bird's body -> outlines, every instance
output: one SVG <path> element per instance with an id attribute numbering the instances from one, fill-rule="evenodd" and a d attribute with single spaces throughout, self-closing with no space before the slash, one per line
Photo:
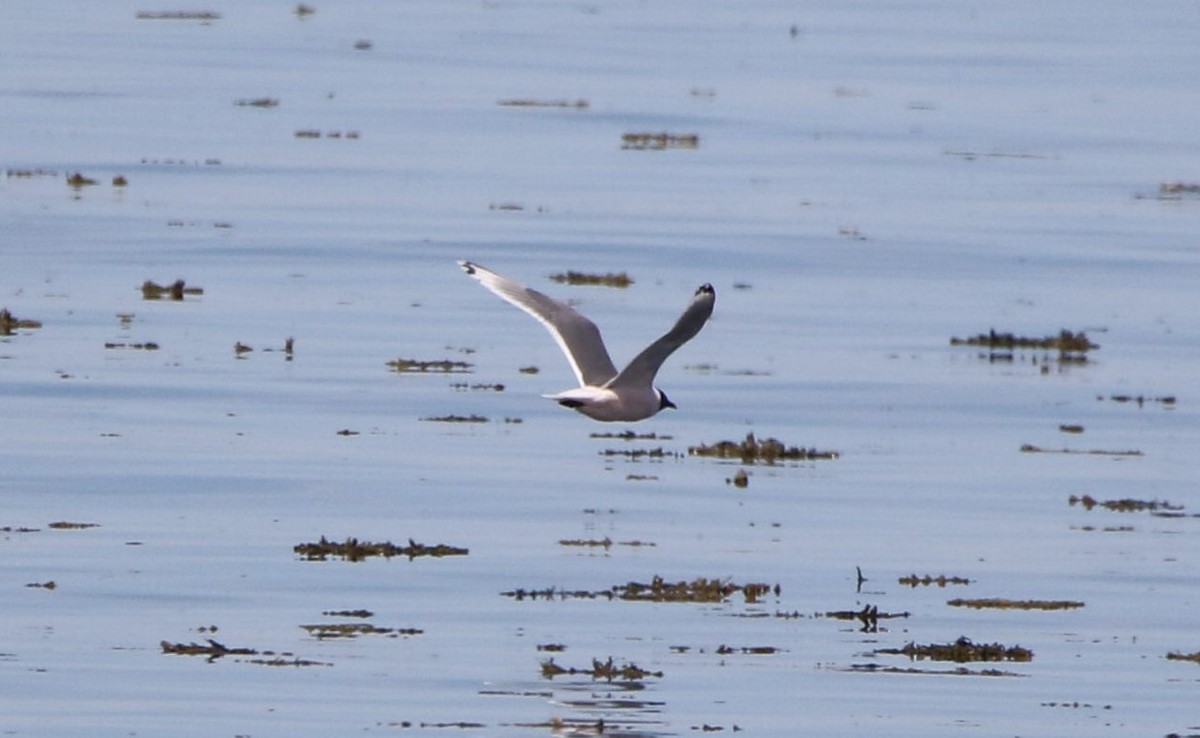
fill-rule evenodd
<path id="1" fill-rule="evenodd" d="M 636 356 L 625 368 L 618 372 L 610 358 L 595 324 L 566 304 L 471 262 L 459 261 L 463 270 L 501 298 L 530 314 L 548 329 L 570 362 L 580 385 L 546 397 L 598 421 L 637 421 L 653 416 L 663 408 L 675 406 L 662 391 L 653 385 L 654 378 L 662 364 L 673 352 L 697 334 L 712 313 L 715 302 L 715 292 L 710 284 L 704 284 L 696 290 L 692 301 L 673 327 Z"/>

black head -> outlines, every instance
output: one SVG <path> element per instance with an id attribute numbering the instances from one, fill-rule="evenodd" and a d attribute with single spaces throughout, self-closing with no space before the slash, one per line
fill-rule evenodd
<path id="1" fill-rule="evenodd" d="M 677 407 L 668 397 L 664 391 L 657 390 L 660 397 L 660 402 L 659 411 L 666 408 L 677 409 Z"/>

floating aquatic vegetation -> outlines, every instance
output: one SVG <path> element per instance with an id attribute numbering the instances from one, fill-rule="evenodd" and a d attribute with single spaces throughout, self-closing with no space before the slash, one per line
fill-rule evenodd
<path id="1" fill-rule="evenodd" d="M 575 100 L 559 99 L 548 99 L 516 98 L 514 99 L 502 99 L 497 102 L 498 106 L 511 107 L 554 108 L 567 108 L 581 110 L 589 108 L 590 102 L 582 97 Z"/>
<path id="2" fill-rule="evenodd" d="M 900 584 L 912 587 L 936 585 L 943 588 L 949 585 L 968 585 L 971 581 L 964 577 L 940 575 L 936 577 L 927 574 L 919 577 L 915 573 L 911 575 L 900 577 L 898 581 Z"/>
<path id="3" fill-rule="evenodd" d="M 667 451 L 660 447 L 650 449 L 607 449 L 599 453 L 605 457 L 620 456 L 624 456 L 631 459 L 649 458 L 658 459 L 671 457 L 680 459 L 682 455 L 677 452 Z"/>
<path id="4" fill-rule="evenodd" d="M 77 171 L 71 174 L 66 177 L 66 183 L 73 188 L 78 189 L 87 186 L 97 185 L 98 181 L 94 178 L 86 177 Z"/>
<path id="5" fill-rule="evenodd" d="M 968 599 L 957 598 L 947 601 L 947 605 L 955 607 L 968 607 L 974 609 L 1009 609 L 1032 610 L 1061 610 L 1081 608 L 1085 606 L 1085 602 L 1069 600 L 1015 600 L 1003 598 L 990 598 Z"/>
<path id="6" fill-rule="evenodd" d="M 1060 424 L 1058 428 L 1060 432 L 1070 434 L 1082 434 L 1085 430 L 1083 425 L 1079 424 Z"/>
<path id="7" fill-rule="evenodd" d="M 739 459 L 746 464 L 752 464 L 758 461 L 771 464 L 781 461 L 819 460 L 830 460 L 838 458 L 839 451 L 823 451 L 812 448 L 805 449 L 793 446 L 789 447 L 776 439 L 770 438 L 760 441 L 752 433 L 748 433 L 745 439 L 740 443 L 729 441 L 721 441 L 711 446 L 704 444 L 688 447 L 688 454 L 696 456 Z"/>
<path id="8" fill-rule="evenodd" d="M 1081 496 L 1072 495 L 1067 499 L 1070 506 L 1079 505 L 1089 511 L 1098 506 L 1116 512 L 1138 512 L 1145 511 L 1166 516 L 1176 516 L 1182 513 L 1184 505 L 1176 505 L 1164 500 L 1141 500 L 1130 498 L 1113 499 L 1101 501 L 1086 494 Z"/>
<path id="9" fill-rule="evenodd" d="M 649 583 L 630 582 L 613 588 L 619 599 L 635 601 L 672 602 L 724 602 L 735 593 L 741 591 L 746 602 L 756 602 L 763 596 L 773 591 L 777 596 L 780 591 L 779 584 L 773 586 L 763 583 L 751 583 L 740 585 L 726 579 L 700 577 L 690 581 L 669 582 L 656 575 Z"/>
<path id="10" fill-rule="evenodd" d="M 749 481 L 749 477 L 745 469 L 739 468 L 731 479 L 726 479 L 726 483 L 734 486 L 738 488 L 744 488 L 748 487 Z"/>
<path id="11" fill-rule="evenodd" d="M 954 643 L 920 645 L 910 642 L 902 648 L 888 648 L 875 650 L 873 654 L 903 655 L 915 660 L 952 661 L 958 663 L 985 661 L 1004 661 L 1027 662 L 1032 660 L 1033 652 L 1029 649 L 1018 646 L 1005 646 L 999 643 L 987 644 L 977 644 L 965 637 L 960 637 Z"/>
<path id="12" fill-rule="evenodd" d="M 573 285 L 594 285 L 621 288 L 626 288 L 635 282 L 626 272 L 599 274 L 592 274 L 573 271 L 570 270 L 564 273 L 558 273 L 550 276 L 551 281 Z"/>
<path id="13" fill-rule="evenodd" d="M 252 648 L 239 647 L 231 648 L 212 639 L 207 639 L 207 645 L 198 644 L 194 642 L 188 643 L 174 643 L 164 640 L 160 642 L 162 653 L 169 654 L 191 656 L 206 656 L 210 662 L 228 655 L 256 655 L 260 652 Z"/>
<path id="14" fill-rule="evenodd" d="M 551 658 L 541 662 L 541 673 L 544 678 L 552 679 L 556 676 L 581 674 L 590 676 L 594 679 L 602 679 L 608 682 L 616 680 L 628 682 L 642 681 L 649 677 L 662 678 L 663 672 L 646 670 L 632 663 L 628 663 L 618 666 L 610 656 L 605 662 L 593 658 L 591 668 L 561 667 Z"/>
<path id="15" fill-rule="evenodd" d="M 196 20 L 206 22 L 212 22 L 221 18 L 221 13 L 213 11 L 147 11 L 143 10 L 136 13 L 135 18 L 141 20 Z"/>
<path id="16" fill-rule="evenodd" d="M 535 366 L 526 366 L 518 368 L 519 373 L 530 375 L 535 375 L 539 373 L 540 369 Z"/>
<path id="17" fill-rule="evenodd" d="M 537 590 L 518 589 L 502 592 L 502 596 L 519 600 L 558 599 L 595 599 L 662 602 L 724 602 L 737 592 L 741 591 L 746 602 L 753 603 L 769 593 L 780 594 L 780 586 L 761 583 L 752 583 L 741 585 L 725 579 L 701 577 L 691 581 L 668 582 L 661 577 L 655 575 L 649 583 L 630 582 L 623 585 L 616 585 L 606 590 L 591 591 L 583 590 L 563 590 L 553 587 Z"/>
<path id="18" fill-rule="evenodd" d="M 36 320 L 15 318 L 6 307 L 0 310 L 0 335 L 5 336 L 13 335 L 17 329 L 37 329 L 42 327 L 42 323 Z"/>
<path id="19" fill-rule="evenodd" d="M 769 655 L 778 653 L 784 651 L 781 648 L 770 646 L 734 647 L 722 644 L 716 648 L 714 652 L 720 655 L 744 654 L 753 655 Z"/>
<path id="20" fill-rule="evenodd" d="M 451 414 L 446 416 L 428 417 L 419 418 L 422 422 L 464 423 L 486 423 L 489 419 L 485 416 L 474 414 L 467 416 L 463 416 Z"/>
<path id="21" fill-rule="evenodd" d="M 348 617 L 369 618 L 374 616 L 374 612 L 364 609 L 357 609 L 353 610 L 343 610 L 323 611 L 322 615 L 330 617 Z"/>
<path id="22" fill-rule="evenodd" d="M 1175 652 L 1170 652 L 1165 656 L 1168 660 L 1191 661 L 1200 665 L 1200 652 L 1189 653 Z"/>
<path id="23" fill-rule="evenodd" d="M 1086 450 L 1066 448 L 1052 449 L 1038 446 L 1026 443 L 1021 445 L 1020 450 L 1023 453 L 1049 453 L 1094 455 L 1128 457 L 1139 457 L 1144 455 L 1142 451 L 1134 449 L 1122 450 L 1094 449 Z"/>
<path id="24" fill-rule="evenodd" d="M 700 139 L 697 133 L 640 132 L 627 132 L 622 135 L 621 149 L 638 150 L 665 150 L 670 148 L 685 149 L 698 149 Z"/>
<path id="25" fill-rule="evenodd" d="M 373 42 L 368 39 L 360 39 L 355 41 L 353 47 L 355 50 L 364 51 L 369 50 L 373 48 Z"/>
<path id="26" fill-rule="evenodd" d="M 1170 407 L 1176 404 L 1176 397 L 1172 395 L 1155 397 L 1149 397 L 1142 395 L 1133 396 L 1125 394 L 1112 394 L 1108 399 L 1114 402 L 1121 403 L 1135 403 L 1138 407 L 1142 407 L 1147 403 L 1155 403 Z M 1097 401 L 1102 401 L 1104 396 L 1097 396 Z"/>
<path id="27" fill-rule="evenodd" d="M 505 384 L 493 383 L 481 383 L 471 384 L 464 382 L 457 382 L 450 385 L 451 389 L 458 391 L 490 391 L 501 392 L 506 389 Z"/>
<path id="28" fill-rule="evenodd" d="M 855 664 L 846 669 L 846 671 L 875 673 L 952 676 L 1012 677 L 1021 677 L 1025 675 L 1019 673 L 997 669 L 986 669 L 974 670 L 963 667 L 958 667 L 951 669 L 927 669 L 911 667 L 886 667 L 876 664 Z"/>
<path id="29" fill-rule="evenodd" d="M 422 635 L 424 630 L 416 628 L 393 628 L 381 627 L 366 623 L 327 623 L 325 624 L 317 624 L 301 625 L 300 627 L 319 640 L 334 638 L 353 638 L 363 635 L 383 635 L 394 638 L 405 636 Z"/>
<path id="30" fill-rule="evenodd" d="M 132 343 L 120 342 L 106 342 L 103 348 L 112 350 L 117 349 L 143 350 L 148 351 L 157 351 L 161 346 L 156 342 L 150 341 L 148 342 L 136 342 Z"/>
<path id="31" fill-rule="evenodd" d="M 397 556 L 406 556 L 409 560 L 425 556 L 436 557 L 468 555 L 469 549 L 441 544 L 430 546 L 417 543 L 410 539 L 407 546 L 397 546 L 390 542 L 375 543 L 368 541 L 361 541 L 353 537 L 348 538 L 343 542 L 333 542 L 322 536 L 318 542 L 297 544 L 293 549 L 295 553 L 309 561 L 326 561 L 330 556 L 354 562 L 362 561 L 370 557 L 391 558 Z"/>
<path id="32" fill-rule="evenodd" d="M 13 169 L 11 168 L 6 170 L 6 176 L 12 178 L 30 179 L 37 178 L 56 178 L 58 175 L 57 171 L 39 168 L 35 169 Z"/>
<path id="33" fill-rule="evenodd" d="M 55 521 L 57 522 L 52 522 L 47 525 L 48 528 L 62 530 L 78 530 L 99 527 L 99 524 L 95 523 L 88 523 L 65 521 Z"/>
<path id="34" fill-rule="evenodd" d="M 466 362 L 446 359 L 429 361 L 403 358 L 398 358 L 387 362 L 389 368 L 399 373 L 470 373 L 473 365 Z"/>
<path id="35" fill-rule="evenodd" d="M 304 3 L 298 3 L 293 12 L 294 12 L 297 17 L 303 19 L 316 13 L 316 8 Z"/>
<path id="36" fill-rule="evenodd" d="M 57 587 L 56 581 L 50 580 L 45 582 L 37 582 L 24 584 L 26 588 L 41 588 L 52 591 Z"/>
<path id="37" fill-rule="evenodd" d="M 1089 339 L 1084 331 L 1076 333 L 1062 328 L 1056 336 L 1038 337 L 1018 336 L 1012 333 L 1002 333 L 991 329 L 988 333 L 966 338 L 951 337 L 950 342 L 952 346 L 967 345 L 987 348 L 993 353 L 989 353 L 989 360 L 1012 360 L 1011 351 L 1018 349 L 1059 351 L 1059 363 L 1075 363 L 1082 364 L 1087 362 L 1086 352 L 1101 348 Z M 1010 353 L 995 353 L 999 349 Z"/>
<path id="38" fill-rule="evenodd" d="M 589 434 L 589 438 L 600 439 L 618 439 L 627 441 L 636 440 L 673 440 L 673 437 L 668 435 L 660 435 L 654 432 L 638 434 L 631 430 L 627 430 L 622 432 L 602 432 L 604 433 L 593 432 Z"/>
<path id="39" fill-rule="evenodd" d="M 202 287 L 188 287 L 183 279 L 178 279 L 168 285 L 161 285 L 151 280 L 146 280 L 140 287 L 144 300 L 151 300 L 168 299 L 181 302 L 187 296 L 197 296 L 205 293 Z"/>
<path id="40" fill-rule="evenodd" d="M 112 185 L 115 187 L 124 187 L 128 185 L 128 179 L 122 175 L 117 175 L 112 178 Z"/>
<path id="41" fill-rule="evenodd" d="M 235 106 L 245 107 L 274 108 L 279 106 L 280 102 L 277 98 L 262 97 L 258 98 L 247 98 L 239 99 L 234 102 Z"/>
<path id="42" fill-rule="evenodd" d="M 317 129 L 297 129 L 294 133 L 294 138 L 305 139 L 319 139 L 323 137 L 329 139 L 337 139 L 358 140 L 361 134 L 356 130 L 343 131 L 339 130 L 331 130 L 323 132 Z"/>
<path id="43" fill-rule="evenodd" d="M 633 547 L 652 547 L 657 544 L 638 540 L 622 541 L 614 541 L 607 536 L 602 539 L 561 539 L 558 541 L 559 545 L 575 547 L 600 547 L 606 550 L 610 549 L 613 545 Z"/>
<path id="44" fill-rule="evenodd" d="M 824 613 L 824 617 L 840 620 L 857 620 L 863 625 L 862 630 L 866 632 L 874 632 L 877 628 L 879 619 L 888 619 L 907 618 L 911 615 L 908 611 L 898 613 L 880 612 L 876 605 L 865 605 L 861 610 L 828 611 Z"/>

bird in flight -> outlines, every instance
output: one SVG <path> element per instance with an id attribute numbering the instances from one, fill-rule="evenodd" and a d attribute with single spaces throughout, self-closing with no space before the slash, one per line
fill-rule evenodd
<path id="1" fill-rule="evenodd" d="M 531 315 L 547 328 L 565 354 L 579 382 L 579 387 L 544 396 L 595 420 L 632 422 L 649 418 L 665 408 L 677 408 L 664 392 L 653 385 L 654 378 L 664 361 L 682 345 L 697 335 L 713 312 L 716 292 L 707 282 L 696 289 L 691 302 L 671 329 L 644 349 L 619 372 L 612 362 L 596 325 L 567 304 L 469 261 L 458 261 L 460 267 L 493 293 Z"/>

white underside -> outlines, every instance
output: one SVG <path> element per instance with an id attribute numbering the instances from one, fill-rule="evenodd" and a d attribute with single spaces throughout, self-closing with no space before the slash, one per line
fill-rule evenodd
<path id="1" fill-rule="evenodd" d="M 655 415 L 661 409 L 661 397 L 653 387 L 634 389 L 623 388 L 619 390 L 597 387 L 585 386 L 543 396 L 564 404 L 595 420 L 606 422 L 631 422 L 641 420 Z"/>

